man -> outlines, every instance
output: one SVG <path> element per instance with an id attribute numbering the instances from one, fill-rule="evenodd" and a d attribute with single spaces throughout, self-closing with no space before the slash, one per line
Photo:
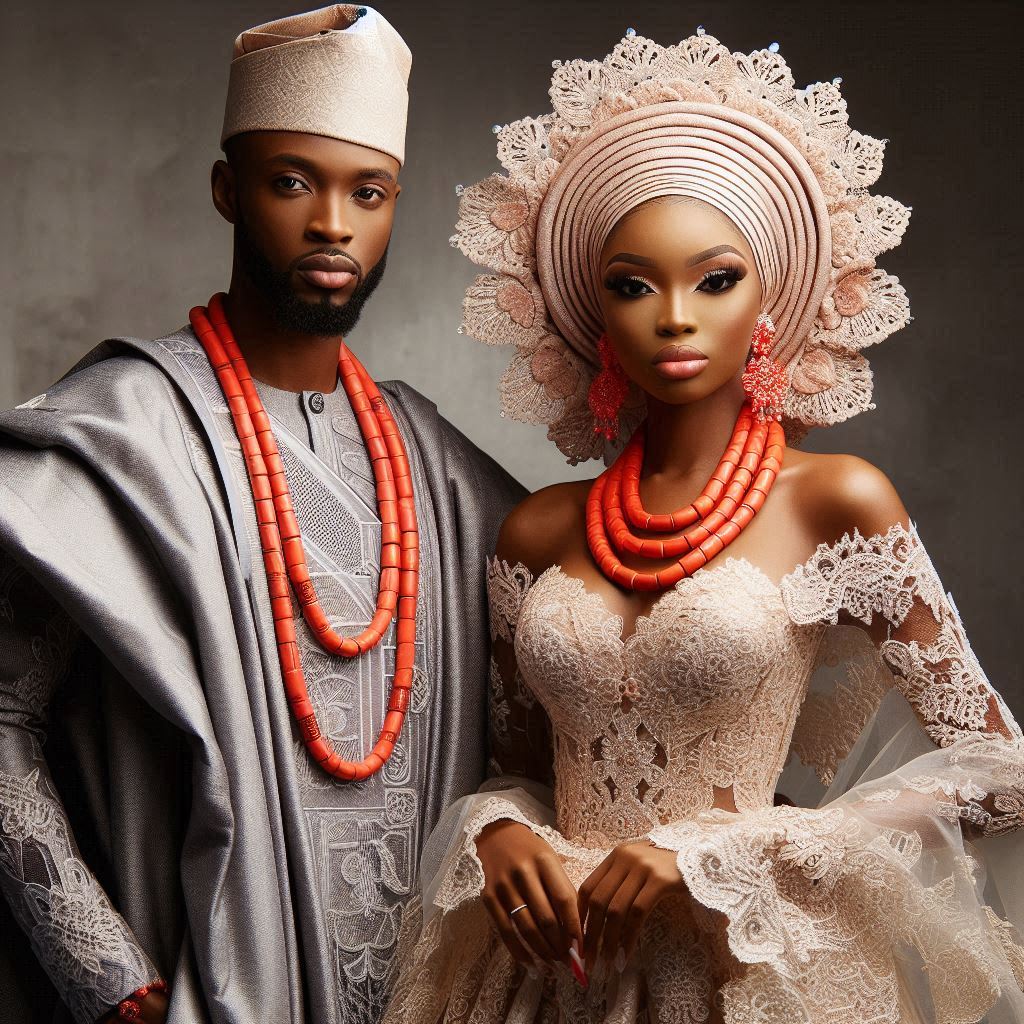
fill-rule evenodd
<path id="1" fill-rule="evenodd" d="M 158 340 L 115 339 L 99 346 L 49 392 L 0 417 L 0 886 L 0 931 L 27 937 L 0 946 L 0 1021 L 117 1019 L 119 1012 L 175 1022 L 370 1022 L 383 1012 L 402 908 L 413 886 L 420 847 L 442 809 L 482 779 L 487 636 L 482 567 L 505 512 L 523 495 L 517 485 L 404 383 L 381 386 L 408 459 L 419 548 L 414 660 L 398 744 L 363 781 L 348 782 L 323 769 L 289 711 L 279 652 L 281 607 L 269 588 L 288 584 L 266 565 L 268 539 L 245 461 L 252 455 L 201 340 L 187 327 Z M 227 157 L 212 169 L 213 204 L 235 228 L 234 263 L 223 309 L 270 425 L 301 534 L 301 547 L 319 603 L 337 634 L 358 635 L 374 615 L 381 573 L 383 492 L 358 418 L 338 377 L 339 348 L 384 271 L 403 159 L 410 52 L 392 27 L 372 9 L 339 5 L 252 29 L 236 39 L 222 143 Z M 341 758 L 358 763 L 374 748 L 397 682 L 395 622 L 356 658 L 327 653 L 299 614 L 300 600 L 288 591 L 302 673 L 320 732 Z"/>

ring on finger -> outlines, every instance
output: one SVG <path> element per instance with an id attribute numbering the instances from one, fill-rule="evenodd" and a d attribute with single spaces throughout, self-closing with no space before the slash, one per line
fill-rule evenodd
<path id="1" fill-rule="evenodd" d="M 517 906 L 510 911 L 509 912 L 509 917 L 512 917 L 521 910 L 528 909 L 527 904 L 524 903 Z"/>

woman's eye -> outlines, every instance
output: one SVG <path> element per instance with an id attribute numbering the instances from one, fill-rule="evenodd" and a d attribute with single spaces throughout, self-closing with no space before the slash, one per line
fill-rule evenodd
<path id="1" fill-rule="evenodd" d="M 725 292 L 735 285 L 740 278 L 739 272 L 732 269 L 723 269 L 709 272 L 704 277 L 698 286 L 698 290 L 713 293 Z"/>
<path id="2" fill-rule="evenodd" d="M 640 278 L 623 278 L 613 284 L 614 290 L 624 297 L 631 298 L 636 298 L 646 294 L 654 293 L 652 287 Z"/>

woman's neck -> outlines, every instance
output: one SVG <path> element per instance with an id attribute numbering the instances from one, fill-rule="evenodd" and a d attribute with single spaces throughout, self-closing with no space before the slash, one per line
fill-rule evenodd
<path id="1" fill-rule="evenodd" d="M 675 405 L 648 398 L 647 431 L 644 464 L 641 474 L 645 480 L 654 479 L 669 487 L 675 482 L 688 485 L 694 477 L 707 479 L 714 472 L 731 438 L 744 397 L 738 376 L 735 381 L 727 384 L 699 402 Z"/>

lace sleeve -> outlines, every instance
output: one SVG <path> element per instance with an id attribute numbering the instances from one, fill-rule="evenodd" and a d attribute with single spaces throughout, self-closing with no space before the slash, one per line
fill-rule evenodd
<path id="1" fill-rule="evenodd" d="M 814 555 L 782 582 L 782 593 L 791 618 L 797 623 L 857 624 L 875 641 L 878 662 L 906 699 L 930 739 L 941 749 L 988 740 L 993 753 L 1006 756 L 1006 790 L 987 795 L 984 801 L 959 795 L 967 816 L 982 831 L 991 835 L 1019 827 L 1024 821 L 1024 778 L 1021 774 L 1022 733 L 1001 698 L 989 682 L 970 645 L 952 597 L 946 593 L 913 524 L 908 530 L 897 522 L 885 533 L 866 538 L 855 530 L 834 545 L 820 545 Z M 861 672 L 870 682 L 870 703 L 877 707 L 881 695 L 877 673 Z M 815 760 L 814 740 L 803 731 L 803 760 Z M 838 701 L 832 711 L 842 711 Z"/>
<path id="2" fill-rule="evenodd" d="M 75 626 L 31 577 L 0 550 L 0 886 L 32 948 L 75 1018 L 82 1023 L 95 1021 L 134 990 L 158 977 L 155 969 L 81 857 L 44 757 L 48 708 L 67 667 L 77 636 Z"/>
<path id="3" fill-rule="evenodd" d="M 548 785 L 552 782 L 553 759 L 550 727 L 546 713 L 524 682 L 518 668 L 514 647 L 516 626 L 522 602 L 534 578 L 522 563 L 511 565 L 495 557 L 487 562 L 487 581 L 492 649 L 489 672 L 489 774 L 493 776 L 520 776 Z"/>

